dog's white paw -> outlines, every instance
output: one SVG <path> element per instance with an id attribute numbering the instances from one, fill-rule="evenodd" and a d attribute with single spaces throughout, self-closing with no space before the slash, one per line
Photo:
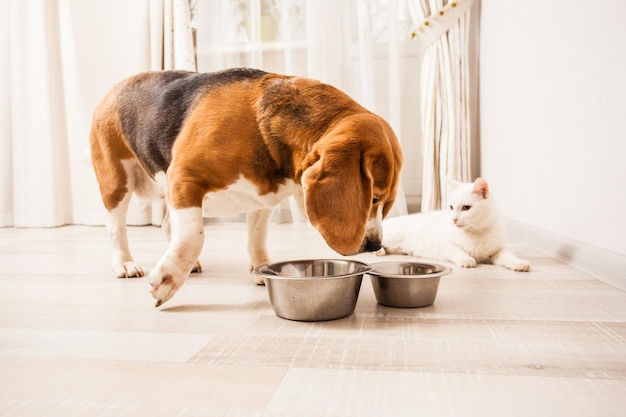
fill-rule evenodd
<path id="1" fill-rule="evenodd" d="M 133 261 L 128 261 L 113 266 L 114 272 L 118 278 L 125 278 L 142 277 L 144 276 L 144 272 L 140 265 Z"/>
<path id="2" fill-rule="evenodd" d="M 250 266 L 249 272 L 253 275 L 253 279 L 256 285 L 265 285 L 264 279 L 260 276 L 253 273 L 256 267 L 263 265 L 269 264 L 270 262 L 269 258 L 266 258 L 262 261 L 256 266 L 254 264 Z"/>
<path id="3" fill-rule="evenodd" d="M 256 285 L 265 285 L 264 278 L 261 276 L 254 274 L 253 273 L 253 278 Z"/>
<path id="4" fill-rule="evenodd" d="M 151 271 L 149 281 L 152 288 L 150 292 L 151 292 L 153 298 L 156 299 L 155 307 L 158 307 L 173 297 L 174 295 L 183 284 L 185 280 L 186 276 L 179 273 L 169 271 L 162 267 L 157 267 Z"/>
<path id="5" fill-rule="evenodd" d="M 249 271 L 252 275 L 254 281 L 256 285 L 266 285 L 263 278 L 253 273 L 256 268 L 262 265 L 266 265 L 272 262 L 271 261 L 265 249 L 257 251 L 248 251 L 251 253 L 250 262 L 250 266 Z"/>
<path id="6" fill-rule="evenodd" d="M 381 246 L 381 248 L 373 253 L 377 256 L 386 256 L 387 254 L 387 253 L 384 247 Z"/>

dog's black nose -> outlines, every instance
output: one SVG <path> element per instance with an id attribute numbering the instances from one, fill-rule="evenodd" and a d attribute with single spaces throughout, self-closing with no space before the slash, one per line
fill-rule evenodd
<path id="1" fill-rule="evenodd" d="M 373 241 L 367 240 L 365 246 L 365 251 L 370 252 L 374 252 L 379 250 L 382 246 L 380 241 Z"/>

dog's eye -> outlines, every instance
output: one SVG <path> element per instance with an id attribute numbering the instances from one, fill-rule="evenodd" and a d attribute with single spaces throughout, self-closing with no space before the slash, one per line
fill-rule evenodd
<path id="1" fill-rule="evenodd" d="M 380 200 L 376 197 L 374 197 L 372 201 L 372 204 L 377 204 L 379 201 Z"/>

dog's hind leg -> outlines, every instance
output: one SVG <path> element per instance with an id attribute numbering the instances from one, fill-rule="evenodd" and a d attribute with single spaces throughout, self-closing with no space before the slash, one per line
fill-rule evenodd
<path id="1" fill-rule="evenodd" d="M 136 178 L 138 169 L 135 162 L 131 160 L 121 161 L 125 175 L 125 193 L 123 197 L 115 207 L 109 209 L 109 220 L 107 228 L 112 247 L 112 265 L 116 276 L 120 278 L 143 277 L 144 272 L 140 265 L 134 261 L 129 248 L 126 222 L 128 209 L 131 197 L 136 188 L 137 178 Z"/>
<path id="2" fill-rule="evenodd" d="M 109 220 L 107 228 L 112 247 L 112 264 L 116 277 L 120 278 L 143 277 L 144 273 L 143 269 L 133 259 L 129 249 L 126 221 L 126 216 L 131 195 L 129 192 L 115 209 L 110 211 L 109 216 Z"/>
<path id="3" fill-rule="evenodd" d="M 109 215 L 107 229 L 112 248 L 112 265 L 115 275 L 120 278 L 140 277 L 144 276 L 144 271 L 134 260 L 131 255 L 128 242 L 126 222 L 128 208 L 131 196 L 135 187 L 134 169 L 129 169 L 135 163 L 130 159 L 107 158 L 107 154 L 102 152 L 100 144 L 92 142 L 91 154 L 94 168 L 98 181 L 103 203 Z"/>
<path id="4" fill-rule="evenodd" d="M 267 236 L 269 220 L 274 209 L 271 208 L 252 211 L 247 214 L 248 244 L 247 249 L 249 254 L 251 266 L 251 272 L 255 268 L 259 266 L 270 262 L 267 247 Z M 255 283 L 259 285 L 264 285 L 263 278 L 255 275 Z"/>
<path id="5" fill-rule="evenodd" d="M 113 96 L 107 96 L 95 111 L 89 137 L 91 162 L 97 179 L 103 203 L 109 215 L 107 228 L 112 247 L 112 266 L 117 277 L 140 277 L 144 275 L 142 268 L 134 261 L 130 253 L 127 235 L 126 221 L 129 202 L 137 184 L 137 173 L 143 178 L 146 174 L 139 168 L 139 163 L 130 148 L 123 135 L 118 116 L 116 101 Z"/>

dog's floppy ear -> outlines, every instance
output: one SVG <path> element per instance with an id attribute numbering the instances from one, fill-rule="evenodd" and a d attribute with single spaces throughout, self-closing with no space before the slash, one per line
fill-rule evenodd
<path id="1" fill-rule="evenodd" d="M 316 148 L 307 159 L 309 166 L 303 173 L 301 181 L 304 191 L 305 208 L 309 221 L 320 233 L 330 247 L 337 252 L 344 255 L 353 254 L 359 250 L 365 235 L 367 222 L 372 204 L 373 185 L 371 175 L 368 170 L 362 170 L 362 154 L 357 143 L 331 140 L 322 140 L 316 144 Z"/>

